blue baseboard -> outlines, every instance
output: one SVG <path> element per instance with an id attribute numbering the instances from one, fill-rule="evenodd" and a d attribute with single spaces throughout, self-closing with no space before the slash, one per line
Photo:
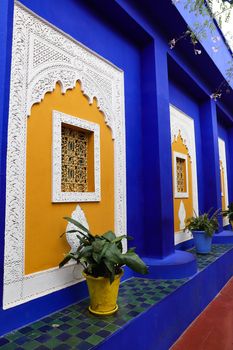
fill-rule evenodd
<path id="1" fill-rule="evenodd" d="M 231 230 L 225 230 L 218 233 L 214 234 L 212 242 L 215 244 L 232 244 L 233 242 L 233 231 Z"/>
<path id="2" fill-rule="evenodd" d="M 176 245 L 175 244 L 175 249 L 178 250 L 187 251 L 187 250 L 192 248 L 194 244 L 193 239 L 189 239 L 189 240 L 182 242 Z"/>

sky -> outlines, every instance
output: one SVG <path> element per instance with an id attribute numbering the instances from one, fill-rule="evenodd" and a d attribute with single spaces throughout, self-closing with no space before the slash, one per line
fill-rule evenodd
<path id="1" fill-rule="evenodd" d="M 221 28 L 222 32 L 227 40 L 232 51 L 233 51 L 233 9 L 231 9 L 231 13 L 229 21 L 227 22 L 224 21 L 224 16 L 222 13 L 222 26 Z M 219 11 L 219 0 L 215 0 L 214 3 L 214 7 L 213 9 L 215 13 L 218 9 Z"/>

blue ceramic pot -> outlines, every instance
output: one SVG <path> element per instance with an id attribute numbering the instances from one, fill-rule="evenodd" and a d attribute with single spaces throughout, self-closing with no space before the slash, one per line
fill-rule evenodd
<path id="1" fill-rule="evenodd" d="M 197 253 L 204 254 L 206 254 L 210 252 L 211 250 L 212 241 L 212 237 L 208 236 L 205 232 L 206 231 L 192 231 L 194 242 L 194 244 L 196 248 Z"/>

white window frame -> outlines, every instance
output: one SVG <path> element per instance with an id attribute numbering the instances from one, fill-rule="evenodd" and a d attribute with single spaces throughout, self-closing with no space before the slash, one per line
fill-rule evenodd
<path id="1" fill-rule="evenodd" d="M 188 179 L 188 159 L 187 155 L 184 154 L 179 152 L 173 152 L 173 157 L 174 163 L 173 161 L 174 179 L 174 194 L 175 198 L 188 198 L 189 196 Z M 185 160 L 185 164 L 186 180 L 186 192 L 178 192 L 177 189 L 177 171 L 176 166 L 177 158 L 179 158 Z"/>
<path id="2" fill-rule="evenodd" d="M 76 117 L 54 110 L 53 111 L 53 129 L 52 152 L 52 203 L 63 202 L 98 202 L 101 200 L 100 177 L 100 128 L 98 124 Z M 61 145 L 62 141 L 62 124 L 64 124 L 77 127 L 89 132 L 93 132 L 94 136 L 94 186 L 95 192 L 61 192 L 62 166 L 62 149 Z"/>

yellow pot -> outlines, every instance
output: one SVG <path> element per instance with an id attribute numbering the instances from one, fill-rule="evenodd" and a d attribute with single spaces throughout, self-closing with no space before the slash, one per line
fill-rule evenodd
<path id="1" fill-rule="evenodd" d="M 115 279 L 111 285 L 108 278 L 102 277 L 98 277 L 96 278 L 91 276 L 84 273 L 83 274 L 86 279 L 88 287 L 90 298 L 90 302 L 89 311 L 94 314 L 99 315 L 110 315 L 114 313 L 118 310 L 117 300 L 118 294 L 119 289 L 120 279 L 123 274 L 123 270 L 121 273 L 115 276 Z"/>

